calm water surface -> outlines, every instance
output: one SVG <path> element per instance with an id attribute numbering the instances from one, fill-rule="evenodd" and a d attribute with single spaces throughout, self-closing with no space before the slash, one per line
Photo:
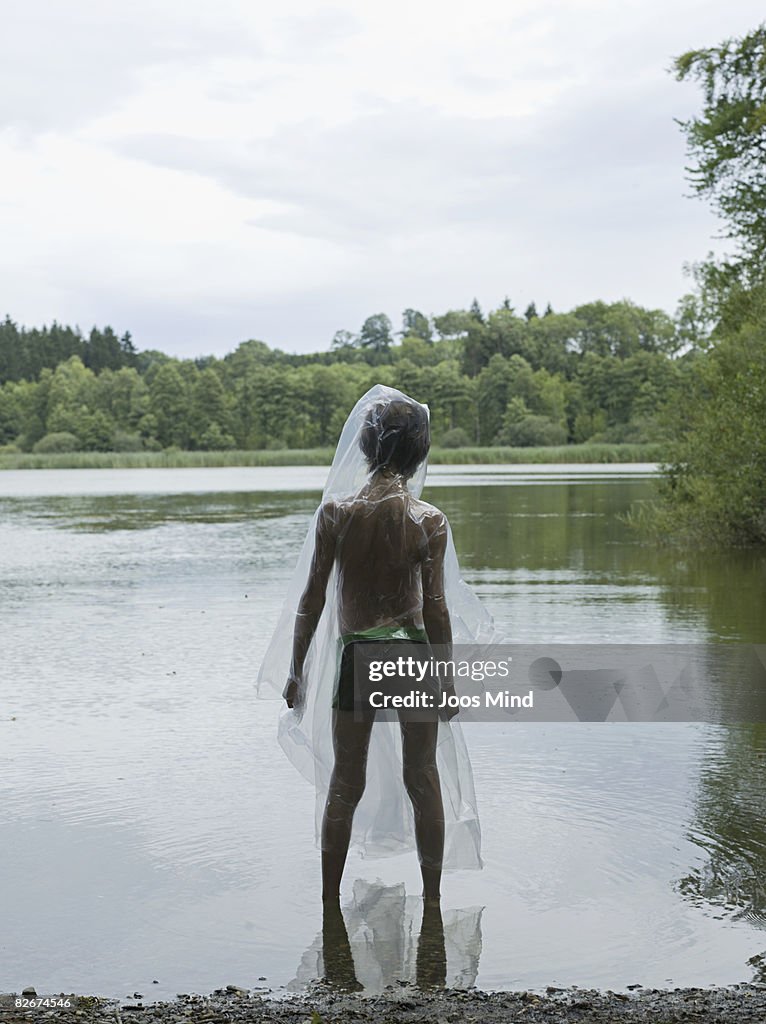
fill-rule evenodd
<path id="1" fill-rule="evenodd" d="M 159 998 L 226 985 L 299 988 L 323 973 L 318 851 L 313 846 L 313 793 L 287 762 L 275 741 L 278 702 L 256 701 L 253 682 L 326 470 L 293 468 L 0 473 L 0 825 L 2 832 L 0 992 L 35 985 L 38 992 L 80 991 Z M 466 727 L 482 818 L 486 869 L 445 875 L 443 907 L 448 984 L 502 989 L 553 984 L 610 987 L 722 984 L 765 977 L 766 726 L 481 723 Z M 766 560 L 751 553 L 688 555 L 639 544 L 615 515 L 652 494 L 651 467 L 433 467 L 425 495 L 449 515 L 464 572 L 510 640 L 529 642 L 764 642 Z M 345 920 L 356 977 L 368 990 L 419 977 L 418 936 L 422 923 L 415 855 L 374 861 L 350 857 L 344 889 Z"/>

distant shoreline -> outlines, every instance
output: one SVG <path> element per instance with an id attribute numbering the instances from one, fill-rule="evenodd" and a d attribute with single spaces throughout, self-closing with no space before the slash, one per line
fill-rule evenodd
<path id="1" fill-rule="evenodd" d="M 96 469 L 173 468 L 315 466 L 330 465 L 335 450 L 330 448 L 309 449 L 202 451 L 166 450 L 155 452 L 81 452 L 41 454 L 14 452 L 0 452 L 0 470 L 43 469 Z M 585 444 L 532 448 L 493 447 L 433 448 L 428 456 L 431 465 L 504 464 L 629 463 L 661 463 L 668 453 L 667 445 L 653 443 L 649 444 Z"/>

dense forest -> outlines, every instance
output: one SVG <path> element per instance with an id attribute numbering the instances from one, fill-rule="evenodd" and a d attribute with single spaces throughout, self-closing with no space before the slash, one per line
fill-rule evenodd
<path id="1" fill-rule="evenodd" d="M 107 451 L 111 450 L 303 448 L 332 445 L 355 399 L 376 381 L 392 385 L 430 404 L 434 442 L 449 447 L 472 445 L 555 445 L 588 441 L 635 442 L 664 440 L 672 428 L 671 412 L 684 392 L 689 372 L 707 346 L 708 329 L 700 303 L 687 295 L 674 317 L 627 302 L 593 302 L 561 314 L 548 307 L 540 315 L 532 303 L 520 315 L 507 300 L 485 316 L 478 304 L 432 317 L 408 308 L 397 331 L 384 313 L 368 317 L 357 334 L 339 330 L 324 353 L 291 355 L 256 340 L 245 341 L 227 356 L 177 360 L 157 351 L 137 351 L 128 332 L 119 337 L 110 327 L 87 334 L 58 324 L 34 329 L 21 328 L 8 317 L 0 326 L 0 451 Z"/>

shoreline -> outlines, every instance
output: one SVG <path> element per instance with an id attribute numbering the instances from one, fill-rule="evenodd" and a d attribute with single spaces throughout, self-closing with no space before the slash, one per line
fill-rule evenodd
<path id="1" fill-rule="evenodd" d="M 208 468 L 225 467 L 330 466 L 335 449 L 317 448 L 313 449 L 202 451 L 165 450 L 156 452 L 79 452 L 42 454 L 0 451 L 0 470 L 47 469 Z M 554 447 L 538 447 L 520 448 L 500 447 L 432 448 L 429 454 L 429 465 L 488 465 L 580 464 L 585 463 L 610 464 L 654 463 L 662 462 L 668 452 L 668 445 L 656 443 L 636 444 L 576 444 Z"/>
<path id="2" fill-rule="evenodd" d="M 548 986 L 545 991 L 530 990 L 489 992 L 474 989 L 424 990 L 405 985 L 391 986 L 381 994 L 345 993 L 318 981 L 305 993 L 279 995 L 272 990 L 244 989 L 231 984 L 208 995 L 179 994 L 175 999 L 150 1002 L 70 995 L 70 1008 L 29 1007 L 14 1008 L 15 994 L 0 996 L 0 1019 L 11 1024 L 40 1019 L 80 1022 L 84 1024 L 107 1021 L 117 1024 L 152 1024 L 182 1021 L 203 1024 L 337 1024 L 353 1021 L 357 1024 L 444 1024 L 467 1021 L 473 1024 L 516 1024 L 520 1022 L 558 1024 L 670 1024 L 674 1022 L 707 1021 L 717 1024 L 761 1024 L 766 1018 L 766 984 L 750 982 L 719 988 L 646 989 L 637 984 L 628 992 Z M 33 990 L 25 989 L 29 1000 Z"/>

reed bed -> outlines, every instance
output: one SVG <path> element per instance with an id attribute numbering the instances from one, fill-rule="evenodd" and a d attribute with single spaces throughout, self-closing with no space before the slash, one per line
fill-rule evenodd
<path id="1" fill-rule="evenodd" d="M 199 468 L 237 466 L 251 467 L 266 466 L 330 465 L 334 449 L 329 448 L 308 449 L 204 451 L 167 450 L 158 452 L 83 452 L 44 454 L 22 453 L 0 453 L 0 470 L 47 469 Z M 667 447 L 659 444 L 582 444 L 551 447 L 493 447 L 433 448 L 429 456 L 431 464 L 530 464 L 553 463 L 626 463 L 663 461 L 667 454 Z"/>

